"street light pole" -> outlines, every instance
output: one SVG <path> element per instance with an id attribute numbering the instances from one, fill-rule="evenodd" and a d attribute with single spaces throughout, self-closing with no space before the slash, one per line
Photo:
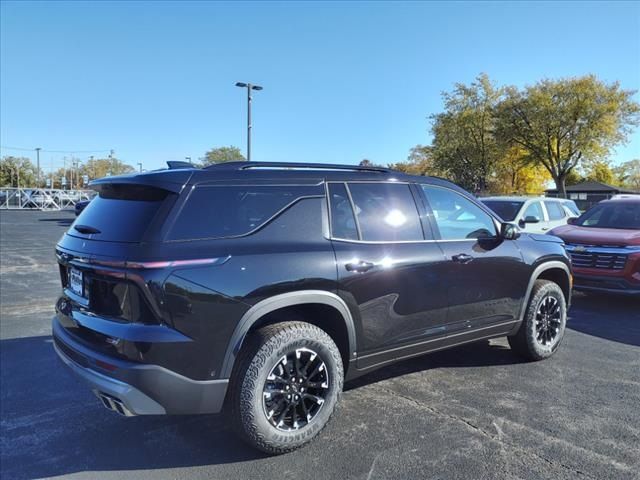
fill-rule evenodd
<path id="1" fill-rule="evenodd" d="M 250 83 L 237 82 L 236 87 L 247 88 L 247 161 L 251 161 L 251 133 L 252 127 L 251 114 L 252 94 L 252 90 L 258 91 L 263 89 L 263 87 L 258 85 L 254 85 Z"/>
<path id="2" fill-rule="evenodd" d="M 37 158 L 37 181 L 36 188 L 40 188 L 40 153 L 41 147 L 37 147 L 36 149 L 35 147 Z"/>
<path id="3" fill-rule="evenodd" d="M 139 167 L 139 172 L 142 172 L 142 164 L 143 163 L 139 162 L 137 164 Z"/>

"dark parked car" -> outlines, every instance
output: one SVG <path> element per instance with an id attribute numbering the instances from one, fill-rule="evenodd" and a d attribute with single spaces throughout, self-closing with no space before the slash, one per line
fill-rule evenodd
<path id="1" fill-rule="evenodd" d="M 575 288 L 580 290 L 611 293 L 619 293 L 640 296 L 640 196 L 629 196 L 600 202 L 576 219 L 571 219 L 571 224 L 554 229 L 551 233 L 562 238 L 566 243 L 566 248 L 571 255 L 575 280 Z"/>
<path id="2" fill-rule="evenodd" d="M 53 321 L 54 346 L 62 360 L 87 381 L 104 406 L 123 415 L 216 413 L 223 409 L 245 441 L 271 454 L 293 450 L 314 438 L 331 417 L 345 381 L 399 360 L 479 340 L 507 335 L 512 349 L 531 361 L 550 357 L 562 342 L 571 290 L 570 262 L 560 239 L 546 235 L 520 233 L 515 225 L 503 223 L 472 195 L 442 179 L 409 176 L 379 167 L 245 162 L 216 165 L 202 169 L 184 168 L 100 179 L 92 184 L 99 192 L 59 242 L 57 252 L 63 288 Z"/>
<path id="3" fill-rule="evenodd" d="M 92 200 L 82 200 L 84 201 L 79 201 L 75 203 L 74 209 L 76 217 L 77 216 L 79 216 L 81 212 L 85 209 L 90 202 Z"/>

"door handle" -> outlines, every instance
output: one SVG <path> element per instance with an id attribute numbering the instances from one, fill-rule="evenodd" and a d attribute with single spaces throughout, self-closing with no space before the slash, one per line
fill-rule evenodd
<path id="1" fill-rule="evenodd" d="M 460 254 L 452 256 L 452 260 L 455 262 L 463 264 L 467 264 L 473 261 L 474 257 L 470 255 L 464 253 L 460 253 Z"/>
<path id="2" fill-rule="evenodd" d="M 550 230 L 548 229 L 551 227 L 541 227 L 541 230 L 544 231 Z"/>
<path id="3" fill-rule="evenodd" d="M 346 271 L 363 273 L 373 268 L 375 263 L 364 261 L 358 261 L 356 262 L 352 262 L 345 264 Z"/>

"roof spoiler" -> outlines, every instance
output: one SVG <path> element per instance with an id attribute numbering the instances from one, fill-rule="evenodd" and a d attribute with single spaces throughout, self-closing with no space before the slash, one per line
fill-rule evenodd
<path id="1" fill-rule="evenodd" d="M 193 168 L 197 168 L 192 163 L 184 161 L 169 161 L 165 162 L 167 163 L 169 169 L 176 169 Z"/>
<path id="2" fill-rule="evenodd" d="M 111 184 L 130 185 L 139 185 L 158 188 L 175 193 L 180 193 L 184 187 L 189 181 L 194 171 L 183 169 L 177 169 L 175 170 L 161 170 L 150 172 L 105 177 L 91 181 L 88 186 L 95 190 L 99 191 L 103 185 Z"/>

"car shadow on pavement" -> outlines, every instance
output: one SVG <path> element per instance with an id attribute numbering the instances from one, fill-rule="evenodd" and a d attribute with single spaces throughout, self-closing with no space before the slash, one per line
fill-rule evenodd
<path id="1" fill-rule="evenodd" d="M 640 299 L 626 296 L 611 294 L 591 294 L 575 293 L 569 313 L 568 328 L 589 335 L 634 346 L 640 346 Z"/>
<path id="2" fill-rule="evenodd" d="M 50 336 L 0 340 L 2 432 L 1 466 L 0 477 L 18 479 L 49 477 L 89 471 L 148 470 L 212 465 L 256 460 L 267 456 L 243 444 L 233 433 L 222 415 L 183 416 L 144 416 L 125 418 L 104 409 L 82 381 L 69 372 L 55 354 Z M 493 344 L 486 341 L 404 361 L 346 383 L 345 391 L 386 379 L 432 368 L 501 365 L 521 362 L 507 347 Z"/>
<path id="3" fill-rule="evenodd" d="M 385 367 L 345 383 L 344 390 L 356 389 L 369 384 L 378 382 L 392 378 L 435 368 L 452 368 L 496 366 L 523 363 L 523 359 L 512 352 L 506 341 L 498 343 L 494 341 L 485 340 L 405 360 Z"/>
<path id="4" fill-rule="evenodd" d="M 231 431 L 224 418 L 219 415 L 193 416 L 145 416 L 124 418 L 104 409 L 82 381 L 69 372 L 53 351 L 51 336 L 0 340 L 0 399 L 1 421 L 0 477 L 18 479 L 50 477 L 81 472 L 128 470 L 149 470 L 235 463 L 260 459 L 266 456 L 243 444 Z M 406 360 L 345 383 L 345 390 L 351 390 L 388 379 L 435 368 L 469 368 L 517 364 L 523 361 L 510 350 L 504 339 L 479 342 Z M 632 299 L 578 295 L 571 310 L 568 328 L 590 335 L 631 345 L 640 346 L 640 315 Z"/>
<path id="5" fill-rule="evenodd" d="M 2 340 L 0 344 L 0 391 L 1 427 L 0 478 L 25 479 L 50 477 L 88 471 L 139 470 L 186 467 L 241 462 L 266 456 L 242 443 L 230 430 L 223 418 L 217 415 L 187 416 L 143 416 L 128 418 L 121 417 L 103 408 L 84 383 L 70 372 L 56 356 L 49 336 Z"/>
<path id="6" fill-rule="evenodd" d="M 62 217 L 58 218 L 42 218 L 37 221 L 44 222 L 57 222 L 58 227 L 59 226 L 70 226 L 73 222 L 75 219 L 75 217 Z"/>

